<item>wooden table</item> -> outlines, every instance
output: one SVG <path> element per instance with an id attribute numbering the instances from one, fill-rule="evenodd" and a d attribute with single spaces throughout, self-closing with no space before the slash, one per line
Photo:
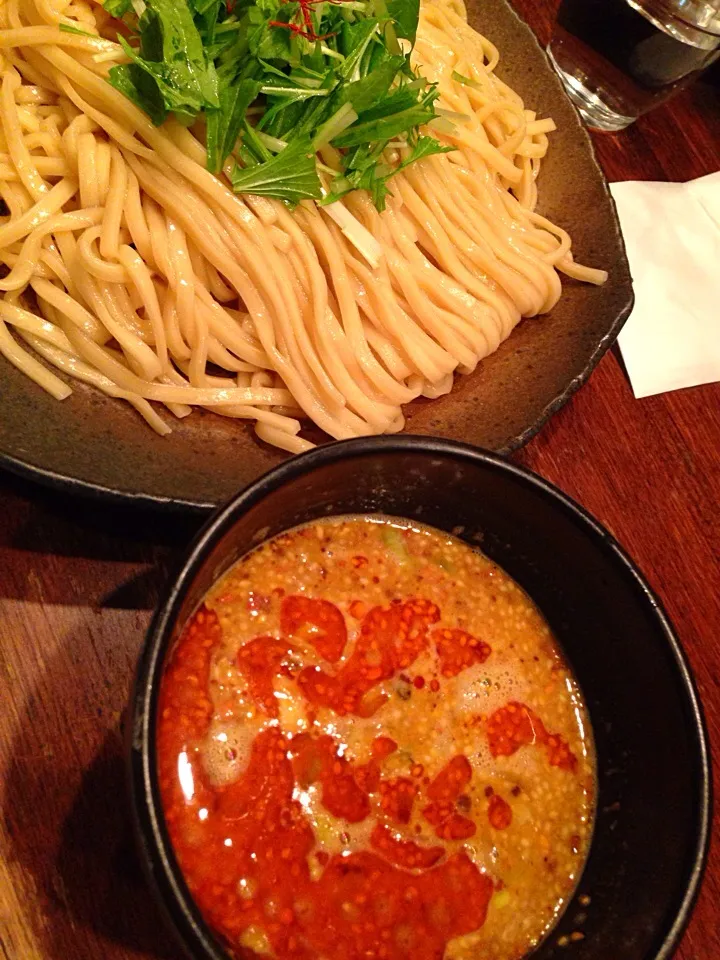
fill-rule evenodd
<path id="1" fill-rule="evenodd" d="M 66 499 L 0 475 L 0 955 L 7 960 L 162 960 L 180 956 L 144 886 L 133 849 L 126 807 L 121 725 L 135 660 L 159 590 L 175 564 L 193 528 L 192 522 L 171 521 Z M 516 459 L 560 486 L 598 517 L 635 557 L 666 605 L 694 667 L 720 769 L 720 390 L 717 384 L 635 402 L 615 353 L 606 357 L 588 383 Z M 609 179 L 690 179 L 716 170 L 720 140 L 720 92 L 703 81 L 620 135 L 595 137 L 597 151 Z M 720 955 L 720 850 L 718 829 L 699 905 L 677 955 L 682 960 L 716 960 Z M 544 42 L 549 35 L 552 1 L 515 0 Z"/>

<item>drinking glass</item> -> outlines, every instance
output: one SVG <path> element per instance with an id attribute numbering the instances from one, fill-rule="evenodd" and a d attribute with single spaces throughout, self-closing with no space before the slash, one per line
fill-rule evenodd
<path id="1" fill-rule="evenodd" d="M 606 131 L 619 131 L 685 86 L 720 55 L 720 0 L 561 0 L 553 35 L 547 51 L 568 92 L 589 127 Z"/>

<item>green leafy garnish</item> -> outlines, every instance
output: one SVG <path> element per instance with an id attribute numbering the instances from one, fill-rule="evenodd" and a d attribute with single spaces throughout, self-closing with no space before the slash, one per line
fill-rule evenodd
<path id="1" fill-rule="evenodd" d="M 223 84 L 220 88 L 218 109 L 206 111 L 206 132 L 207 164 L 210 171 L 216 174 L 220 170 L 224 161 L 233 150 L 237 141 L 247 110 L 257 97 L 261 86 L 260 81 L 249 79 L 237 79 L 230 83 Z"/>
<path id="2" fill-rule="evenodd" d="M 235 191 L 279 198 L 293 205 L 306 198 L 331 203 L 355 189 L 368 189 L 379 210 L 384 208 L 390 178 L 413 162 L 447 149 L 431 136 L 420 135 L 420 128 L 436 117 L 437 88 L 416 75 L 410 64 L 409 46 L 415 41 L 420 0 L 147 0 L 105 0 L 105 10 L 123 19 L 133 35 L 119 38 L 129 62 L 111 68 L 108 81 L 159 125 L 172 113 L 187 126 L 203 119 L 208 169 L 218 175 L 231 157 L 231 181 Z M 334 151 L 330 167 L 315 154 L 328 148 Z"/>
<path id="3" fill-rule="evenodd" d="M 397 112 L 385 117 L 368 119 L 363 122 L 362 114 L 358 122 L 334 140 L 334 145 L 342 147 L 350 147 L 378 141 L 387 141 L 402 134 L 407 130 L 428 122 L 435 116 L 433 109 L 417 105 L 406 110 Z"/>
<path id="4" fill-rule="evenodd" d="M 407 550 L 405 539 L 402 530 L 388 525 L 382 525 L 380 534 L 383 542 L 389 552 L 393 554 L 396 560 L 401 564 L 407 563 L 409 559 L 409 554 Z"/>
<path id="5" fill-rule="evenodd" d="M 121 18 L 132 9 L 132 5 L 131 0 L 105 0 L 103 5 L 105 10 L 112 16 L 117 18 Z"/>
<path id="6" fill-rule="evenodd" d="M 390 87 L 398 72 L 404 64 L 403 58 L 391 57 L 366 76 L 353 82 L 343 84 L 338 93 L 338 98 L 342 103 L 350 102 L 357 113 L 361 113 L 371 109 L 373 105 L 386 98 Z"/>
<path id="7" fill-rule="evenodd" d="M 197 28 L 191 11 L 185 2 L 174 2 L 170 0 L 149 0 L 138 24 L 141 41 L 139 51 L 131 46 L 122 35 L 119 40 L 131 61 L 154 80 L 167 110 L 192 118 L 206 108 L 219 108 L 218 83 L 214 64 L 207 60 L 201 36 Z M 112 70 L 109 78 L 114 82 Z M 123 67 L 114 68 L 120 72 Z"/>
<path id="8" fill-rule="evenodd" d="M 413 145 L 410 154 L 396 166 L 389 170 L 377 161 L 377 147 L 375 153 L 359 150 L 350 161 L 350 168 L 343 182 L 333 182 L 333 191 L 321 202 L 330 203 L 355 189 L 364 189 L 369 191 L 378 210 L 384 210 L 389 189 L 388 182 L 393 176 L 417 160 L 439 153 L 451 152 L 453 148 L 442 145 L 431 136 L 420 136 Z"/>
<path id="9" fill-rule="evenodd" d="M 168 112 L 158 87 L 151 76 L 134 63 L 114 67 L 110 70 L 109 79 L 112 85 L 132 101 L 149 116 L 155 125 L 160 125 L 166 119 Z"/>
<path id="10" fill-rule="evenodd" d="M 397 35 L 402 38 L 408 39 L 411 43 L 415 42 L 419 13 L 419 0 L 388 0 L 387 5 L 388 16 L 394 21 Z"/>
<path id="11" fill-rule="evenodd" d="M 322 187 L 318 176 L 314 152 L 309 137 L 297 139 L 288 145 L 280 154 L 255 165 L 242 169 L 236 166 L 231 175 L 231 181 L 236 192 L 248 193 L 283 199 L 295 203 L 303 199 L 319 199 L 322 195 Z"/>

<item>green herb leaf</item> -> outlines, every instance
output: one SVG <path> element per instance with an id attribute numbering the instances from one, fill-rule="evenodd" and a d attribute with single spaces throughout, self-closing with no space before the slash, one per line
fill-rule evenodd
<path id="1" fill-rule="evenodd" d="M 192 9 L 201 16 L 210 13 L 215 17 L 217 17 L 220 11 L 221 3 L 217 0 L 192 0 Z"/>
<path id="2" fill-rule="evenodd" d="M 418 105 L 387 117 L 356 123 L 333 141 L 335 146 L 346 147 L 382 140 L 388 140 L 405 133 L 409 130 L 429 122 L 435 116 L 433 108 Z"/>
<path id="3" fill-rule="evenodd" d="M 273 155 L 257 134 L 254 127 L 245 120 L 243 123 L 243 145 L 250 153 L 255 163 L 264 163 L 273 159 Z"/>
<path id="4" fill-rule="evenodd" d="M 418 101 L 417 90 L 410 89 L 406 86 L 398 89 L 391 94 L 363 112 L 360 118 L 363 123 L 368 121 L 381 119 L 413 108 L 423 104 Z"/>
<path id="5" fill-rule="evenodd" d="M 112 16 L 117 18 L 121 18 L 132 9 L 132 5 L 131 0 L 106 0 L 103 4 L 104 9 Z"/>
<path id="6" fill-rule="evenodd" d="M 297 0 L 145 0 L 144 12 L 138 19 L 129 0 L 105 0 L 105 8 L 115 16 L 123 16 L 140 41 L 119 38 L 130 62 L 110 68 L 109 81 L 159 125 L 172 113 L 187 126 L 204 115 L 208 169 L 219 176 L 228 157 L 235 152 L 242 166 L 233 167 L 232 181 L 237 190 L 275 197 L 294 203 L 307 197 L 329 203 L 353 189 L 368 189 L 380 210 L 384 206 L 391 177 L 410 162 L 443 149 L 432 137 L 419 137 L 419 127 L 436 117 L 437 88 L 414 74 L 407 49 L 397 39 L 415 40 L 420 0 L 341 0 L 311 4 L 310 18 Z M 324 198 L 313 148 L 323 149 L 328 143 L 340 149 L 337 176 L 330 176 L 332 194 Z M 388 142 L 399 137 L 411 147 L 406 161 L 391 168 L 383 155 Z"/>
<path id="7" fill-rule="evenodd" d="M 281 153 L 264 163 L 244 169 L 237 167 L 232 172 L 231 179 L 234 190 L 239 193 L 247 193 L 284 199 L 294 204 L 303 199 L 320 199 L 322 195 L 322 188 L 317 172 L 315 158 L 310 139 L 303 136 L 287 146 Z"/>
<path id="8" fill-rule="evenodd" d="M 206 60 L 203 43 L 186 0 L 149 0 L 138 25 L 141 37 L 140 51 L 133 49 L 124 37 L 119 38 L 126 53 L 135 64 L 155 81 L 167 109 L 186 114 L 195 115 L 205 107 L 220 107 L 215 66 Z"/>
<path id="9" fill-rule="evenodd" d="M 415 144 L 410 154 L 395 168 L 388 174 L 382 177 L 382 184 L 373 184 L 372 191 L 375 204 L 380 211 L 384 210 L 386 194 L 389 192 L 388 181 L 395 175 L 417 161 L 435 154 L 453 152 L 455 148 L 443 145 L 432 136 L 420 136 Z"/>
<path id="10" fill-rule="evenodd" d="M 386 0 L 388 14 L 395 24 L 396 33 L 398 37 L 407 39 L 414 45 L 419 17 L 419 0 Z"/>
<path id="11" fill-rule="evenodd" d="M 371 109 L 373 105 L 385 98 L 392 82 L 404 63 L 404 58 L 391 57 L 370 74 L 356 81 L 343 85 L 340 92 L 340 103 L 350 102 L 358 114 Z M 413 102 L 418 98 L 414 97 Z"/>
<path id="12" fill-rule="evenodd" d="M 219 95 L 219 109 L 206 111 L 206 145 L 208 158 L 207 163 L 209 171 L 216 173 L 220 171 L 226 159 L 233 149 L 237 140 L 248 108 L 258 96 L 261 85 L 259 81 L 248 79 L 240 79 L 222 86 Z"/>
<path id="13" fill-rule="evenodd" d="M 414 145 L 409 155 L 398 165 L 384 172 L 378 161 L 386 145 L 383 141 L 372 152 L 363 147 L 357 151 L 349 162 L 353 169 L 345 182 L 341 186 L 336 180 L 333 185 L 333 192 L 321 202 L 324 204 L 333 202 L 354 189 L 364 189 L 369 191 L 378 210 L 381 211 L 385 209 L 387 195 L 391 192 L 388 184 L 392 177 L 416 161 L 434 154 L 452 152 L 455 148 L 444 146 L 431 136 L 421 136 Z"/>
<path id="14" fill-rule="evenodd" d="M 432 136 L 420 136 L 415 144 L 411 153 L 401 164 L 400 169 L 404 168 L 416 161 L 435 154 L 448 153 L 456 151 L 455 147 L 443 145 Z"/>
<path id="15" fill-rule="evenodd" d="M 291 131 L 297 131 L 301 120 L 308 107 L 308 101 L 296 101 L 291 103 L 287 100 L 277 101 L 271 106 L 268 100 L 269 109 L 263 115 L 256 126 L 270 135 L 285 139 L 286 134 Z"/>
<path id="16" fill-rule="evenodd" d="M 343 28 L 341 39 L 345 60 L 339 70 L 340 76 L 346 79 L 353 79 L 373 37 L 378 32 L 378 21 L 374 18 L 368 18 L 352 25 L 346 23 Z"/>
<path id="17" fill-rule="evenodd" d="M 157 126 L 161 125 L 165 120 L 168 112 L 157 85 L 151 77 L 134 63 L 114 66 L 110 69 L 108 79 L 112 86 L 124 95 L 149 116 L 153 123 Z"/>

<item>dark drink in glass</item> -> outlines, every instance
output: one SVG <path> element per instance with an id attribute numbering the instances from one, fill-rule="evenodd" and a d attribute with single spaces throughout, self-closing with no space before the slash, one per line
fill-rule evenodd
<path id="1" fill-rule="evenodd" d="M 548 53 L 566 88 L 589 126 L 609 131 L 622 129 L 692 80 L 720 54 L 720 0 L 562 0 Z"/>

